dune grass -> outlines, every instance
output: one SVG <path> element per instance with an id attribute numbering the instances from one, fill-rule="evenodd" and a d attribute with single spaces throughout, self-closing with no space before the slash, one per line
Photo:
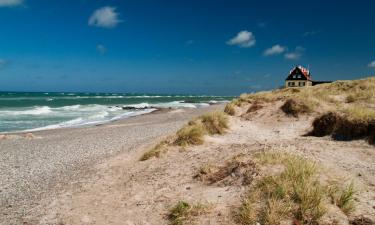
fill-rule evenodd
<path id="1" fill-rule="evenodd" d="M 168 215 L 168 219 L 169 219 L 171 225 L 183 225 L 192 224 L 194 217 L 196 217 L 205 213 L 209 211 L 209 206 L 199 203 L 192 205 L 184 201 L 179 201 L 170 211 Z"/>
<path id="2" fill-rule="evenodd" d="M 285 101 L 285 102 L 281 107 L 281 109 L 285 114 L 297 117 L 301 114 L 308 113 L 312 111 L 310 107 L 305 102 L 301 101 L 297 101 L 293 99 L 289 99 Z"/>
<path id="3" fill-rule="evenodd" d="M 252 186 L 237 215 L 237 221 L 241 224 L 249 225 L 258 222 L 262 224 L 278 224 L 283 221 L 292 218 L 301 222 L 301 224 L 315 224 L 324 213 L 325 209 L 323 204 L 324 194 L 324 188 L 319 182 L 317 168 L 315 164 L 301 157 L 284 153 L 263 153 L 257 156 L 258 162 L 264 165 L 271 164 L 280 164 L 285 168 L 280 174 L 262 177 L 257 184 Z"/>
<path id="4" fill-rule="evenodd" d="M 365 79 L 345 81 L 340 81 L 308 87 L 298 88 L 284 88 L 250 94 L 243 94 L 238 98 L 233 100 L 230 104 L 240 106 L 245 104 L 247 107 L 256 103 L 271 103 L 277 101 L 284 101 L 281 110 L 288 115 L 297 117 L 301 114 L 314 113 L 318 115 L 313 124 L 314 130 L 308 134 L 322 137 L 320 136 L 331 135 L 335 140 L 346 141 L 361 139 L 366 139 L 370 144 L 375 145 L 375 77 L 370 77 Z"/>
<path id="5" fill-rule="evenodd" d="M 244 94 L 230 103 L 240 106 L 245 103 L 251 103 L 255 101 L 266 102 L 271 102 L 281 100 L 293 99 L 302 102 L 314 111 L 321 110 L 321 105 L 328 109 L 326 110 L 337 111 L 345 110 L 348 103 L 355 104 L 355 109 L 366 109 L 369 105 L 375 105 L 375 77 L 370 77 L 365 79 L 346 81 L 338 81 L 327 84 L 323 84 L 305 88 L 284 88 L 267 91 L 259 92 L 252 94 Z"/>
<path id="6" fill-rule="evenodd" d="M 173 145 L 180 146 L 184 147 L 192 145 L 200 145 L 204 143 L 204 135 L 224 134 L 229 127 L 229 123 L 228 116 L 223 112 L 216 111 L 214 112 L 207 113 L 190 121 L 189 123 L 177 131 L 176 135 L 170 137 L 162 141 L 151 149 L 143 154 L 140 159 L 140 161 L 144 161 L 154 157 L 159 157 L 169 149 L 167 148 Z"/>
<path id="7" fill-rule="evenodd" d="M 199 145 L 203 144 L 204 140 L 203 139 L 204 133 L 204 129 L 202 125 L 197 123 L 195 124 L 185 126 L 178 131 L 176 140 L 174 142 L 175 145 L 182 146 L 195 145 Z"/>
<path id="8" fill-rule="evenodd" d="M 170 143 L 170 139 L 165 139 L 153 147 L 153 148 L 146 152 L 141 156 L 140 161 L 144 161 L 154 157 L 158 158 L 159 157 L 167 150 L 167 147 Z"/>
<path id="9" fill-rule="evenodd" d="M 282 166 L 281 171 L 275 174 L 271 174 L 261 175 L 256 183 L 250 185 L 248 193 L 243 200 L 242 205 L 235 214 L 237 223 L 245 225 L 252 225 L 258 223 L 268 225 L 276 225 L 286 221 L 295 221 L 294 224 L 300 224 L 315 225 L 320 224 L 320 219 L 326 212 L 326 207 L 330 200 L 335 205 L 341 209 L 344 213 L 349 214 L 354 208 L 354 196 L 355 192 L 353 182 L 346 186 L 338 182 L 322 183 L 320 179 L 322 175 L 317 164 L 299 156 L 276 150 L 264 151 L 254 157 L 255 162 L 265 168 L 276 166 Z"/>
<path id="10" fill-rule="evenodd" d="M 184 127 L 177 132 L 177 137 L 174 143 L 179 146 L 198 145 L 203 144 L 204 141 L 203 138 L 205 134 L 213 135 L 216 134 L 224 134 L 226 130 L 229 126 L 228 121 L 228 116 L 222 112 L 216 111 L 214 112 L 207 113 L 191 121 Z"/>
<path id="11" fill-rule="evenodd" d="M 350 183 L 350 184 L 346 186 L 340 185 L 336 183 L 333 184 L 329 187 L 328 192 L 331 198 L 333 204 L 337 205 L 345 214 L 350 214 L 354 209 L 354 194 L 356 193 L 353 182 Z"/>
<path id="12" fill-rule="evenodd" d="M 361 139 L 367 139 L 370 144 L 374 144 L 375 132 L 375 112 L 368 109 L 364 110 L 359 108 L 358 109 L 350 108 L 350 113 L 348 113 L 340 112 L 342 113 L 330 112 L 322 115 L 315 118 L 313 122 L 313 130 L 306 135 L 316 136 L 320 137 L 328 135 L 332 136 L 332 138 L 336 140 L 347 141 Z"/>
<path id="13" fill-rule="evenodd" d="M 198 118 L 202 123 L 204 129 L 207 133 L 211 135 L 218 134 L 224 134 L 226 130 L 229 126 L 228 116 L 224 114 L 225 113 L 218 111 L 214 111 L 216 112 L 212 112 L 205 114 Z"/>
<path id="14" fill-rule="evenodd" d="M 234 116 L 236 112 L 235 109 L 235 104 L 231 102 L 227 104 L 226 105 L 224 111 L 226 113 L 229 115 L 233 116 L 233 114 Z"/>

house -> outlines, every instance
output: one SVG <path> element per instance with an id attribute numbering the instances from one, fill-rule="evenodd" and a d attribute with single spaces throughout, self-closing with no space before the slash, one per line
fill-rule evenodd
<path id="1" fill-rule="evenodd" d="M 288 76 L 285 81 L 285 87 L 305 87 L 312 86 L 324 83 L 331 83 L 331 81 L 316 81 L 312 80 L 312 77 L 309 70 L 301 66 L 296 66 L 295 68 L 291 70 Z"/>

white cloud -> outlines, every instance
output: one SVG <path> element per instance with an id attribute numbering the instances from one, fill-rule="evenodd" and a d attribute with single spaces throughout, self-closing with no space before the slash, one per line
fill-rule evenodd
<path id="1" fill-rule="evenodd" d="M 105 28 L 112 28 L 116 26 L 118 26 L 116 25 L 122 21 L 119 19 L 119 15 L 116 11 L 116 7 L 105 6 L 94 11 L 93 13 L 89 19 L 88 24 L 91 26 L 95 26 Z"/>
<path id="2" fill-rule="evenodd" d="M 235 37 L 228 41 L 227 42 L 228 45 L 236 45 L 243 48 L 248 48 L 254 46 L 256 42 L 255 37 L 252 32 L 246 31 L 240 31 Z"/>
<path id="3" fill-rule="evenodd" d="M 23 4 L 23 0 L 0 0 L 0 7 L 9 7 L 18 6 Z"/>
<path id="4" fill-rule="evenodd" d="M 303 53 L 305 49 L 303 47 L 297 46 L 295 50 L 293 52 L 289 52 L 284 55 L 285 58 L 291 60 L 297 60 L 301 58 Z"/>
<path id="5" fill-rule="evenodd" d="M 373 68 L 375 68 L 375 60 L 371 62 L 368 64 L 368 67 Z"/>
<path id="6" fill-rule="evenodd" d="M 107 48 L 103 45 L 102 44 L 98 44 L 96 47 L 96 50 L 101 54 L 105 54 L 107 52 Z"/>
<path id="7" fill-rule="evenodd" d="M 263 55 L 268 56 L 277 55 L 283 53 L 286 49 L 286 48 L 282 46 L 277 44 L 277 45 L 272 46 L 272 47 L 265 50 L 263 54 Z"/>

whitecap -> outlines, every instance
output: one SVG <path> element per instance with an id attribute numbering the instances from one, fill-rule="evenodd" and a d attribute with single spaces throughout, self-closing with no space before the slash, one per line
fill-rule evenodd
<path id="1" fill-rule="evenodd" d="M 37 115 L 48 114 L 52 112 L 51 108 L 47 106 L 44 106 L 40 107 L 34 107 L 33 109 L 18 111 L 1 111 L 1 113 L 7 114 L 11 116 L 14 115 Z"/>

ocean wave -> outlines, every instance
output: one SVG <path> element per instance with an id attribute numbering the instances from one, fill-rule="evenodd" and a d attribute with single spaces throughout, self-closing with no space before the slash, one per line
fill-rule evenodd
<path id="1" fill-rule="evenodd" d="M 102 124 L 114 121 L 121 119 L 132 117 L 145 114 L 150 113 L 156 110 L 157 109 L 145 109 L 145 110 L 126 112 L 111 118 L 106 117 L 109 115 L 108 112 L 99 112 L 98 114 L 85 118 L 80 117 L 70 120 L 55 124 L 39 127 L 31 129 L 24 130 L 25 132 L 29 132 L 45 130 L 74 127 L 80 127 L 93 125 Z"/>
<path id="2" fill-rule="evenodd" d="M 103 101 L 90 101 L 98 104 L 84 104 L 85 101 L 67 101 L 73 104 L 68 105 L 64 102 L 58 102 L 59 99 L 71 98 L 73 99 L 81 96 L 65 96 L 70 93 L 67 93 L 63 96 L 57 97 L 56 94 L 50 93 L 50 95 L 42 98 L 44 102 L 43 105 L 27 107 L 0 107 L 0 131 L 6 131 L 4 132 L 26 130 L 30 131 L 60 128 L 101 124 L 120 119 L 149 113 L 158 109 L 156 108 L 171 108 L 175 109 L 182 108 L 198 108 L 207 107 L 211 104 L 216 104 L 223 101 L 220 99 L 191 99 L 185 98 L 168 99 L 149 100 L 145 98 L 149 98 L 168 97 L 160 95 L 124 96 L 131 98 L 141 97 L 146 99 L 140 99 L 131 101 L 139 104 L 126 104 L 129 100 L 117 102 L 126 102 L 123 104 L 114 102 L 110 105 L 99 103 Z M 123 95 L 115 95 L 105 96 L 99 95 L 95 97 L 115 98 L 124 97 Z M 54 99 L 52 103 L 46 102 L 49 99 Z M 121 107 L 130 107 L 125 110 Z M 111 103 L 108 99 L 105 103 Z M 85 96 L 91 98 L 95 96 Z M 40 105 L 40 102 L 35 103 Z"/>
<path id="3" fill-rule="evenodd" d="M 182 101 L 171 101 L 173 102 L 162 103 L 158 103 L 151 105 L 158 108 L 197 108 L 197 106 L 195 104 L 191 103 L 186 103 Z"/>
<path id="4" fill-rule="evenodd" d="M 52 112 L 51 108 L 47 106 L 43 106 L 41 107 L 35 107 L 31 109 L 15 111 L 8 110 L 0 111 L 0 114 L 3 115 L 10 116 L 27 115 L 37 115 L 48 114 Z"/>
<path id="5" fill-rule="evenodd" d="M 71 105 L 69 106 L 65 106 L 61 107 L 61 109 L 66 110 L 75 110 L 80 108 L 82 106 L 80 105 Z"/>
<path id="6" fill-rule="evenodd" d="M 102 111 L 89 117 L 89 119 L 103 119 L 107 117 L 108 115 L 109 117 L 109 112 L 106 111 Z"/>

